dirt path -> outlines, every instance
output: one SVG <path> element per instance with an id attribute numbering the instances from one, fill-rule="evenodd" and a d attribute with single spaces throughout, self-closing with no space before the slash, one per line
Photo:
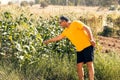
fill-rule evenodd
<path id="1" fill-rule="evenodd" d="M 116 38 L 106 37 L 100 36 L 98 37 L 98 41 L 100 45 L 101 47 L 102 45 L 102 52 L 110 53 L 108 52 L 113 51 L 120 53 L 120 39 Z"/>

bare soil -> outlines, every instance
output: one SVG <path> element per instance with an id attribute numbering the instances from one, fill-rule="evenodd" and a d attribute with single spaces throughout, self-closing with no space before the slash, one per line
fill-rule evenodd
<path id="1" fill-rule="evenodd" d="M 111 51 L 117 52 L 120 53 L 120 39 L 119 38 L 107 37 L 99 36 L 98 38 L 98 42 L 99 44 L 102 48 L 102 52 L 109 53 Z"/>

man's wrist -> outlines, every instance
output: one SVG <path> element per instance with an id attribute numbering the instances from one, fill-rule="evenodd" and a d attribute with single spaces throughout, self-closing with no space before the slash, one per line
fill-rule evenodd
<path id="1" fill-rule="evenodd" d="M 94 42 L 94 39 L 91 39 L 90 42 Z"/>

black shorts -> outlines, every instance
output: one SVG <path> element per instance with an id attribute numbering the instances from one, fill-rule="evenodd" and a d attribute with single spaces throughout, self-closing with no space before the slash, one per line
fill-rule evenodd
<path id="1" fill-rule="evenodd" d="M 77 55 L 77 64 L 83 62 L 83 63 L 90 62 L 94 60 L 94 47 L 92 46 L 90 46 L 86 48 L 79 52 L 78 50 Z"/>

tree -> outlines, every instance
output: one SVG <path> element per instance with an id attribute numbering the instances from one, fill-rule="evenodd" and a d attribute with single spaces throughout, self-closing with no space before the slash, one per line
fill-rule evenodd
<path id="1" fill-rule="evenodd" d="M 74 5 L 77 6 L 78 4 L 78 0 L 74 0 Z"/>
<path id="2" fill-rule="evenodd" d="M 40 4 L 41 7 L 44 8 L 48 6 L 48 3 L 44 1 L 43 0 Z"/>
<path id="3" fill-rule="evenodd" d="M 35 2 L 31 1 L 29 2 L 30 6 L 34 5 L 34 3 Z"/>
<path id="4" fill-rule="evenodd" d="M 68 0 L 66 0 L 66 4 L 68 7 Z"/>
<path id="5" fill-rule="evenodd" d="M 109 5 L 114 5 L 116 1 L 114 0 L 100 0 L 101 6 L 106 7 L 111 6 Z"/>
<path id="6" fill-rule="evenodd" d="M 40 2 L 40 0 L 35 0 L 35 4 L 39 4 Z"/>
<path id="7" fill-rule="evenodd" d="M 119 6 L 120 4 L 120 0 L 118 0 Z"/>
<path id="8" fill-rule="evenodd" d="M 28 2 L 26 1 L 22 1 L 20 5 L 23 6 L 27 6 L 28 4 Z"/>
<path id="9" fill-rule="evenodd" d="M 9 0 L 8 5 L 11 5 L 14 4 L 10 1 Z"/>

